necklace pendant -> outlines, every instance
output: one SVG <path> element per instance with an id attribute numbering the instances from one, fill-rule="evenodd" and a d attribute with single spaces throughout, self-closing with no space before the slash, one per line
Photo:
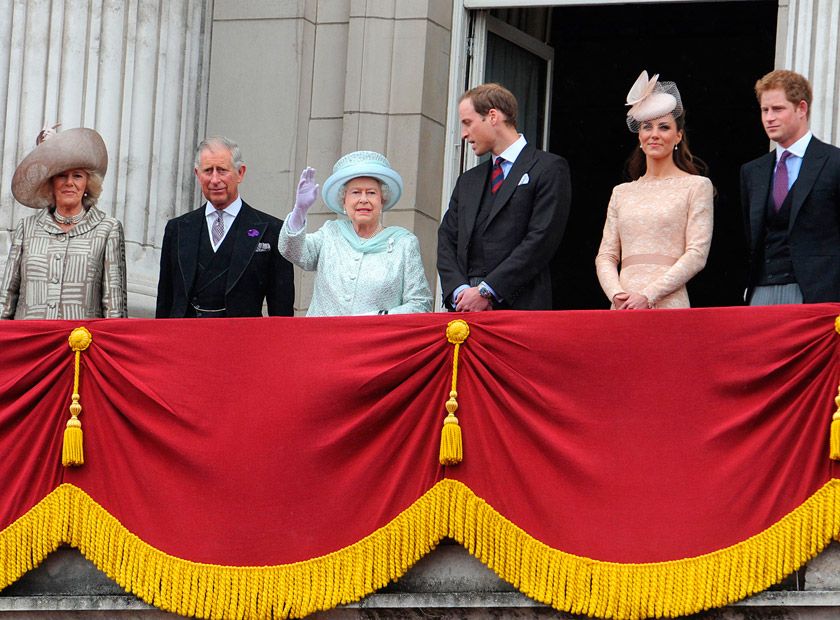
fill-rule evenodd
<path id="1" fill-rule="evenodd" d="M 85 212 L 84 210 L 80 213 L 69 217 L 60 215 L 57 210 L 53 212 L 53 217 L 56 222 L 60 224 L 69 225 L 73 225 L 78 223 L 84 218 Z"/>

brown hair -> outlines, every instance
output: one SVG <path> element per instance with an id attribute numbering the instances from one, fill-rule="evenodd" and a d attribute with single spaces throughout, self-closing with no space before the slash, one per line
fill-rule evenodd
<path id="1" fill-rule="evenodd" d="M 689 149 L 687 132 L 685 130 L 685 112 L 675 119 L 677 130 L 682 132 L 682 138 L 673 153 L 674 162 L 678 168 L 690 174 L 708 176 L 708 167 L 704 161 L 694 156 Z M 625 177 L 630 180 L 636 180 L 646 173 L 646 156 L 641 148 L 636 147 L 625 163 Z"/>
<path id="2" fill-rule="evenodd" d="M 486 83 L 475 87 L 465 92 L 459 99 L 459 103 L 467 99 L 471 101 L 476 112 L 481 116 L 486 116 L 491 109 L 495 109 L 505 115 L 505 123 L 515 129 L 518 107 L 516 98 L 507 88 L 497 83 Z"/>
<path id="3" fill-rule="evenodd" d="M 796 106 L 802 101 L 805 101 L 807 105 L 807 113 L 806 118 L 810 118 L 811 105 L 812 99 L 812 88 L 808 80 L 800 74 L 789 70 L 775 70 L 765 75 L 756 82 L 755 87 L 756 96 L 759 102 L 763 93 L 769 90 L 776 89 L 780 89 L 784 91 L 786 99 Z"/>

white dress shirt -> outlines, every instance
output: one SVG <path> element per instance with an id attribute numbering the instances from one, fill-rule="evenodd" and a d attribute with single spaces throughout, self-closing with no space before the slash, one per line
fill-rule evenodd
<path id="1" fill-rule="evenodd" d="M 224 240 L 242 206 L 242 198 L 238 196 L 233 202 L 222 210 L 223 216 L 224 232 L 217 245 L 213 243 L 212 227 L 217 218 L 216 214 L 218 209 L 208 202 L 205 207 L 205 214 L 210 242 L 215 253 Z"/>
<path id="2" fill-rule="evenodd" d="M 776 159 L 777 165 L 783 151 L 788 151 L 791 155 L 784 161 L 788 172 L 788 191 L 798 177 L 801 167 L 804 155 L 813 135 L 809 130 L 805 135 L 786 149 L 777 144 L 776 149 Z"/>

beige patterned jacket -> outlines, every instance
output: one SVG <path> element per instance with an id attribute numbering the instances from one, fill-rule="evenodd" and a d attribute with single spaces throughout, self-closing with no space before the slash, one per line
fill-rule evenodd
<path id="1" fill-rule="evenodd" d="M 127 300 L 125 250 L 122 226 L 118 220 L 108 217 L 96 207 L 91 207 L 82 221 L 66 233 L 60 229 L 47 209 L 20 221 L 15 231 L 0 291 L 0 319 L 82 319 L 127 316 Z"/>

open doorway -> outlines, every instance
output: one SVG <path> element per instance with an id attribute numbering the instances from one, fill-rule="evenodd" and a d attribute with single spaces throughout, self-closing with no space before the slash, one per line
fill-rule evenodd
<path id="1" fill-rule="evenodd" d="M 626 127 L 624 103 L 627 91 L 642 69 L 677 83 L 686 109 L 687 132 L 693 153 L 707 162 L 717 193 L 713 246 L 706 269 L 688 285 L 692 306 L 736 305 L 742 303 L 744 250 L 739 192 L 739 166 L 767 151 L 769 143 L 762 128 L 753 90 L 754 81 L 774 67 L 776 22 L 778 7 L 776 0 L 648 4 L 553 8 L 549 44 L 555 49 L 549 149 L 569 159 L 573 188 L 572 212 L 563 243 L 553 263 L 554 299 L 556 309 L 603 308 L 609 305 L 598 284 L 593 263 L 598 247 L 612 186 L 623 181 L 623 164 L 638 140 Z"/>

